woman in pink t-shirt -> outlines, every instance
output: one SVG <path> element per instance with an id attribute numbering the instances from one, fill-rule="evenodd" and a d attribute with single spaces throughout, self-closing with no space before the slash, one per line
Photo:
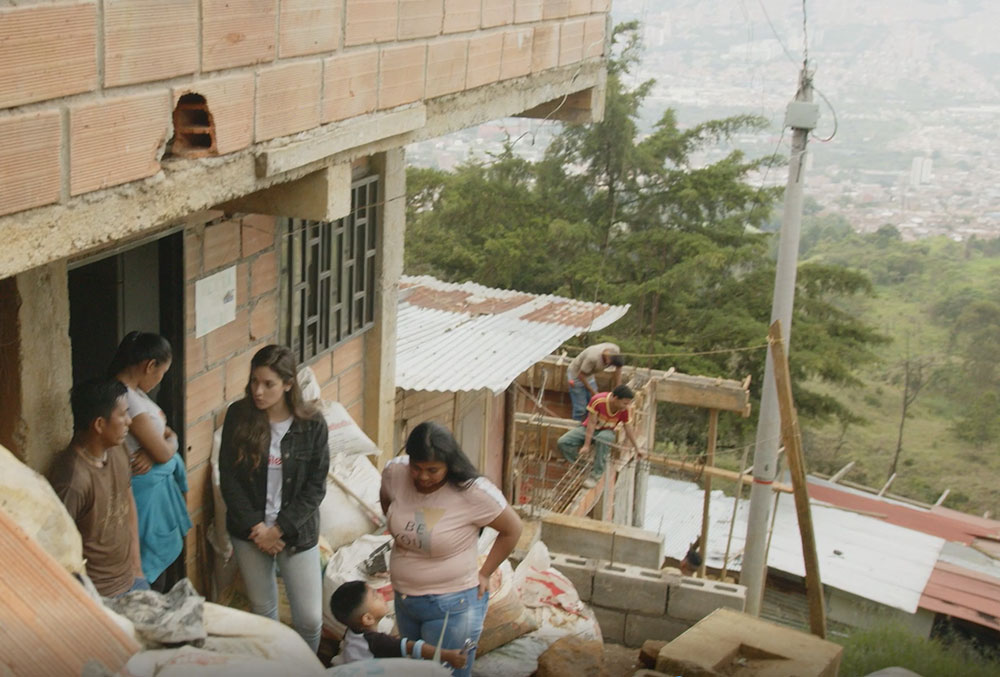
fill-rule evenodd
<path id="1" fill-rule="evenodd" d="M 453 671 L 453 675 L 464 677 L 470 675 L 486 611 L 490 576 L 514 549 L 522 529 L 521 521 L 494 484 L 479 475 L 450 432 L 438 423 L 426 422 L 418 425 L 406 440 L 407 455 L 390 460 L 383 472 L 380 498 L 394 541 L 390 564 L 398 628 L 402 636 L 440 645 L 445 649 L 460 649 L 468 643 L 472 645 L 465 668 Z M 487 525 L 496 529 L 499 535 L 482 565 L 478 565 L 477 543 L 480 530 Z M 446 614 L 448 618 L 443 640 L 441 634 Z"/>

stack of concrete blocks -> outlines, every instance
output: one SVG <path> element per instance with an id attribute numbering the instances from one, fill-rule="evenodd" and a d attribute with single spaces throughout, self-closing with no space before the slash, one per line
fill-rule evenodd
<path id="1" fill-rule="evenodd" d="M 627 527 L 584 518 L 553 514 L 542 518 L 541 537 L 550 551 L 553 566 L 573 583 L 583 601 L 592 606 L 606 640 L 638 648 L 647 639 L 672 640 L 718 608 L 728 608 L 743 612 L 745 605 L 745 587 L 737 585 L 681 576 L 659 569 L 663 559 L 663 539 L 661 535 L 633 527 Z"/>

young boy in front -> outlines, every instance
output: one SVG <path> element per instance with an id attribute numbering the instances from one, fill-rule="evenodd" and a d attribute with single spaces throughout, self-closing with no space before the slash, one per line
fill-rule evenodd
<path id="1" fill-rule="evenodd" d="M 396 658 L 410 656 L 414 658 L 433 659 L 436 647 L 419 639 L 415 641 L 404 638 L 397 638 L 377 631 L 378 622 L 387 614 L 387 604 L 378 592 L 362 581 L 351 581 L 343 584 L 332 594 L 330 608 L 336 619 L 347 627 L 338 659 L 341 664 L 373 658 Z M 441 660 L 460 670 L 466 663 L 466 655 L 463 650 L 441 650 Z"/>

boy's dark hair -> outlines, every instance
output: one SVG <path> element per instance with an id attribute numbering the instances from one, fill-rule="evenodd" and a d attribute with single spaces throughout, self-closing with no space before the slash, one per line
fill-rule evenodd
<path id="1" fill-rule="evenodd" d="M 613 389 L 612 393 L 616 398 L 621 399 L 634 399 L 634 393 L 630 387 L 624 384 L 618 386 Z"/>
<path id="2" fill-rule="evenodd" d="M 91 379 L 74 386 L 71 392 L 71 405 L 74 422 L 74 432 L 88 431 L 94 419 L 99 418 L 109 419 L 119 399 L 127 394 L 127 387 L 116 379 Z"/>
<path id="3" fill-rule="evenodd" d="M 609 355 L 609 365 L 617 367 L 622 367 L 624 364 L 624 360 L 622 355 L 619 354 Z"/>
<path id="4" fill-rule="evenodd" d="M 357 619 L 365 612 L 365 600 L 367 596 L 367 584 L 363 581 L 349 581 L 340 585 L 332 595 L 330 601 L 330 608 L 336 620 L 355 631 Z"/>

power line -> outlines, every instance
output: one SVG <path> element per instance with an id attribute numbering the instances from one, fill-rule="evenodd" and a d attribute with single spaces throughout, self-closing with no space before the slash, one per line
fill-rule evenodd
<path id="1" fill-rule="evenodd" d="M 758 3 L 761 8 L 775 38 L 778 42 L 787 57 L 791 63 L 798 65 L 798 61 L 794 58 L 777 31 L 762 0 L 758 0 Z"/>

